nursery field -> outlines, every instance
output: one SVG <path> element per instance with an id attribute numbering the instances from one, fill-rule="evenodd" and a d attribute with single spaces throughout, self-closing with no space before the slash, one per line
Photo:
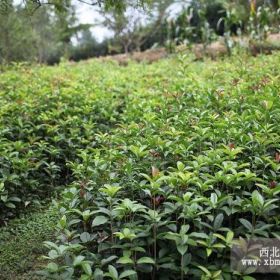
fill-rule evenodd
<path id="1" fill-rule="evenodd" d="M 280 52 L 254 57 L 243 55 L 211 61 L 195 61 L 188 55 L 174 56 L 151 64 L 130 62 L 127 66 L 119 66 L 116 62 L 92 60 L 75 64 L 66 62 L 56 67 L 16 65 L 0 73 L 0 279 L 79 279 L 83 280 L 120 279 L 203 279 L 265 279 L 264 275 L 252 274 L 253 270 L 239 272 L 230 270 L 230 250 L 234 238 L 268 237 L 280 239 Z M 25 271 L 29 273 L 25 278 L 21 278 Z"/>

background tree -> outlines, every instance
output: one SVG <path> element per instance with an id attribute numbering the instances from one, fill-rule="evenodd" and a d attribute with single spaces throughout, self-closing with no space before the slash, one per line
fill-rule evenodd
<path id="1" fill-rule="evenodd" d="M 155 0 L 145 9 L 137 9 L 134 7 L 128 7 L 121 13 L 115 10 L 109 12 L 104 9 L 101 12 L 105 20 L 101 24 L 105 26 L 114 33 L 114 51 L 119 51 L 120 49 L 117 45 L 121 45 L 122 50 L 126 53 L 133 50 L 139 51 L 150 47 L 156 43 L 160 45 L 165 43 L 167 36 L 167 26 L 168 8 L 173 4 L 181 1 L 167 0 Z"/>
<path id="2" fill-rule="evenodd" d="M 91 25 L 83 24 L 79 24 L 76 15 L 76 11 L 70 0 L 68 0 L 65 4 L 66 6 L 62 9 L 55 7 L 55 18 L 56 32 L 57 40 L 60 42 L 61 46 L 61 53 L 67 60 L 70 56 L 71 40 L 79 31 L 83 31 L 87 30 L 90 26 Z"/>
<path id="3" fill-rule="evenodd" d="M 5 62 L 21 60 L 28 60 L 34 57 L 36 52 L 35 44 L 36 40 L 29 19 L 24 17 L 22 8 L 13 6 L 11 0 L 5 10 L 9 12 L 4 14 L 0 18 L 0 56 L 1 62 Z"/>

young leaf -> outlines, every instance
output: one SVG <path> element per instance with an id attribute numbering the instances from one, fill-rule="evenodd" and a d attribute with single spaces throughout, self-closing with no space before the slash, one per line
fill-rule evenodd
<path id="1" fill-rule="evenodd" d="M 256 190 L 254 192 L 253 190 L 252 197 L 253 205 L 256 206 L 262 207 L 264 203 L 264 200 L 261 194 Z"/>

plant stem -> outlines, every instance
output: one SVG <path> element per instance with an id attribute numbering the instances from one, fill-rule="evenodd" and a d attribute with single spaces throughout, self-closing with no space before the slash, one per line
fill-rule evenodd
<path id="1" fill-rule="evenodd" d="M 184 257 L 182 254 L 181 259 L 181 280 L 185 279 L 184 278 L 184 274 L 183 263 L 183 257 Z"/>

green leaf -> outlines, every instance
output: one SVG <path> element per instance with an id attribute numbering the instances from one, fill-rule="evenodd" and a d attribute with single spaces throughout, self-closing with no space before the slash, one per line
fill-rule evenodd
<path id="1" fill-rule="evenodd" d="M 264 204 L 264 200 L 261 194 L 256 190 L 252 193 L 252 198 L 253 204 L 254 206 L 258 206 L 262 207 Z"/>
<path id="2" fill-rule="evenodd" d="M 249 232 L 252 232 L 253 231 L 253 227 L 251 223 L 249 221 L 242 218 L 240 219 L 239 220 L 243 226 L 247 229 L 248 229 Z"/>
<path id="3" fill-rule="evenodd" d="M 90 264 L 87 262 L 83 262 L 82 265 L 82 267 L 85 273 L 90 276 L 92 275 L 92 270 Z"/>
<path id="4" fill-rule="evenodd" d="M 94 279 L 95 280 L 103 280 L 104 277 L 102 276 L 104 275 L 102 270 L 98 268 L 96 268 L 93 275 Z"/>
<path id="5" fill-rule="evenodd" d="M 224 215 L 221 213 L 217 215 L 214 221 L 214 229 L 217 230 L 222 226 L 222 223 L 224 219 Z"/>
<path id="6" fill-rule="evenodd" d="M 15 208 L 16 208 L 15 204 L 9 202 L 5 204 L 6 207 L 14 209 Z"/>
<path id="7" fill-rule="evenodd" d="M 134 263 L 132 259 L 128 257 L 124 256 L 120 258 L 119 259 L 117 262 L 117 263 L 124 264 L 133 264 Z"/>
<path id="8" fill-rule="evenodd" d="M 250 276 L 243 276 L 243 278 L 241 279 L 246 280 L 255 280 L 255 278 Z"/>
<path id="9" fill-rule="evenodd" d="M 208 257 L 212 254 L 212 249 L 210 248 L 206 248 L 206 252 Z"/>
<path id="10" fill-rule="evenodd" d="M 62 218 L 61 218 L 59 223 L 62 228 L 65 228 L 67 224 L 67 220 L 65 215 L 64 214 Z"/>
<path id="11" fill-rule="evenodd" d="M 182 225 L 180 230 L 180 234 L 182 234 L 183 235 L 187 233 L 190 227 L 189 225 Z"/>
<path id="12" fill-rule="evenodd" d="M 56 250 L 50 250 L 48 254 L 49 258 L 52 259 L 56 259 L 58 256 L 59 258 L 59 256 Z"/>
<path id="13" fill-rule="evenodd" d="M 104 216 L 98 216 L 96 217 L 95 217 L 92 223 L 92 227 L 94 227 L 102 225 L 108 222 L 108 218 Z"/>
<path id="14" fill-rule="evenodd" d="M 108 267 L 110 275 L 115 279 L 119 278 L 118 277 L 118 273 L 116 269 L 116 268 L 111 265 L 108 266 Z"/>
<path id="15" fill-rule="evenodd" d="M 105 259 L 102 259 L 101 264 L 101 266 L 103 266 L 109 263 L 118 258 L 117 256 L 113 255 Z"/>
<path id="16" fill-rule="evenodd" d="M 3 195 L 1 196 L 0 197 L 1 201 L 5 202 L 3 203 L 7 202 L 8 198 L 8 196 L 7 195 Z"/>
<path id="17" fill-rule="evenodd" d="M 215 193 L 211 193 L 210 201 L 211 201 L 214 206 L 217 202 L 218 200 L 217 194 Z"/>
<path id="18" fill-rule="evenodd" d="M 86 275 L 87 274 L 82 274 L 80 278 L 78 279 L 81 280 L 91 280 L 90 276 Z M 61 278 L 64 279 L 65 279 L 65 278 Z M 66 278 L 66 279 L 67 279 L 68 278 Z"/>
<path id="19" fill-rule="evenodd" d="M 87 243 L 87 242 L 91 241 L 91 237 L 89 233 L 87 232 L 83 232 L 80 236 L 80 238 L 83 243 Z"/>
<path id="20" fill-rule="evenodd" d="M 220 243 L 217 243 L 211 246 L 214 248 L 225 248 L 226 246 L 225 245 Z"/>
<path id="21" fill-rule="evenodd" d="M 182 172 L 183 171 L 185 167 L 183 163 L 179 161 L 177 163 L 177 169 Z"/>
<path id="22" fill-rule="evenodd" d="M 0 185 L 0 192 L 4 190 L 4 182 L 1 182 Z"/>
<path id="23" fill-rule="evenodd" d="M 200 268 L 207 276 L 211 277 L 211 273 L 210 272 L 206 267 L 202 266 L 198 266 L 198 268 Z"/>
<path id="24" fill-rule="evenodd" d="M 136 274 L 136 271 L 132 270 L 127 270 L 121 273 L 119 278 L 123 278 L 131 276 Z"/>
<path id="25" fill-rule="evenodd" d="M 12 196 L 14 197 L 10 197 L 9 200 L 10 201 L 17 202 L 21 202 L 21 199 L 18 197 Z"/>
<path id="26" fill-rule="evenodd" d="M 137 259 L 137 264 L 155 264 L 155 262 L 152 258 L 148 257 L 144 257 L 140 258 L 138 261 Z"/>
<path id="27" fill-rule="evenodd" d="M 47 270 L 53 273 L 58 271 L 58 265 L 55 263 L 52 262 L 47 265 Z"/>
<path id="28" fill-rule="evenodd" d="M 187 253 L 188 245 L 184 245 L 180 244 L 181 245 L 177 245 L 177 249 L 178 251 L 182 256 L 185 255 L 186 251 Z"/>
<path id="29" fill-rule="evenodd" d="M 207 234 L 203 233 L 195 232 L 193 232 L 188 236 L 193 237 L 205 239 L 208 239 L 209 237 Z"/>
<path id="30" fill-rule="evenodd" d="M 217 271 L 215 271 L 212 276 L 214 278 L 212 279 L 217 279 L 217 278 L 221 273 L 223 271 L 219 270 Z M 219 277 L 218 279 L 220 279 Z"/>
<path id="31" fill-rule="evenodd" d="M 235 234 L 231 231 L 230 231 L 227 233 L 226 240 L 229 244 L 233 239 L 234 235 Z"/>
<path id="32" fill-rule="evenodd" d="M 214 233 L 213 236 L 214 236 L 221 239 L 221 240 L 226 241 L 226 239 L 223 235 L 216 233 Z"/>
<path id="33" fill-rule="evenodd" d="M 75 258 L 73 262 L 73 266 L 77 266 L 80 265 L 85 258 L 84 256 L 79 256 L 75 257 Z"/>
<path id="34" fill-rule="evenodd" d="M 268 110 L 270 110 L 271 109 L 273 105 L 273 101 L 269 100 L 264 100 L 262 103 L 264 108 Z"/>

